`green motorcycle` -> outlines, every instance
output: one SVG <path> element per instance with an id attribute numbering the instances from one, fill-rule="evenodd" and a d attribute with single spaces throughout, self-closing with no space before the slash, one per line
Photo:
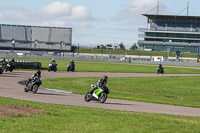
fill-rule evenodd
<path id="1" fill-rule="evenodd" d="M 94 90 L 94 87 L 96 86 L 92 85 L 91 86 L 91 90 L 88 92 L 86 94 L 84 98 L 86 102 L 90 102 L 91 100 L 101 102 L 99 103 L 103 103 L 107 100 L 107 96 L 110 91 L 109 90 L 108 86 L 103 87 L 105 88 L 97 87 L 98 88 Z"/>

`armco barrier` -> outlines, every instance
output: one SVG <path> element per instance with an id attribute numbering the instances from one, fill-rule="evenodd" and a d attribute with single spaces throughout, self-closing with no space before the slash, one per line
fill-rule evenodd
<path id="1" fill-rule="evenodd" d="M 15 62 L 14 68 L 17 69 L 41 69 L 42 67 L 41 63 L 39 62 Z"/>

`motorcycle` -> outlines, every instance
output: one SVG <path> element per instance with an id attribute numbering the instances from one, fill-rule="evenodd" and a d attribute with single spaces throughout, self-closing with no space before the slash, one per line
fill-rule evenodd
<path id="1" fill-rule="evenodd" d="M 67 67 L 67 72 L 71 71 L 74 72 L 75 70 L 75 63 L 74 65 L 72 64 L 68 64 Z"/>
<path id="2" fill-rule="evenodd" d="M 29 79 L 24 81 L 23 85 L 25 86 L 24 91 L 25 92 L 31 91 L 32 93 L 36 93 L 37 92 L 39 87 L 42 83 L 42 79 L 36 76 L 35 79 L 33 79 L 29 78 Z"/>
<path id="3" fill-rule="evenodd" d="M 0 74 L 3 74 L 3 72 L 5 68 L 0 66 Z"/>
<path id="4" fill-rule="evenodd" d="M 92 91 L 95 86 L 93 85 L 91 85 L 91 90 L 88 92 L 86 94 L 84 98 L 84 99 L 86 102 L 90 102 L 91 100 L 101 102 L 99 103 L 103 103 L 107 100 L 107 96 L 109 92 L 109 90 L 108 86 L 103 87 L 107 89 L 103 89 L 99 87 L 92 92 Z"/>
<path id="5" fill-rule="evenodd" d="M 50 63 L 49 65 L 48 72 L 52 71 L 56 72 L 57 70 L 57 64 L 52 64 Z"/>
<path id="6" fill-rule="evenodd" d="M 6 62 L 2 62 L 4 63 L 1 63 L 0 70 L 0 74 L 3 74 L 4 70 L 5 71 L 7 63 Z"/>
<path id="7" fill-rule="evenodd" d="M 157 74 L 161 74 L 160 73 L 164 74 L 164 68 L 163 67 L 161 68 L 158 67 L 157 70 Z"/>
<path id="8" fill-rule="evenodd" d="M 14 63 L 13 62 L 11 63 L 6 64 L 5 72 L 9 71 L 12 72 L 14 68 Z"/>

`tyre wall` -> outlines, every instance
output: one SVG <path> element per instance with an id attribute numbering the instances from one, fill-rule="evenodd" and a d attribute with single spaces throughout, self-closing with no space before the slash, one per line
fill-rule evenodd
<path id="1" fill-rule="evenodd" d="M 15 62 L 14 68 L 17 69 L 41 69 L 42 67 L 41 63 L 39 62 Z"/>

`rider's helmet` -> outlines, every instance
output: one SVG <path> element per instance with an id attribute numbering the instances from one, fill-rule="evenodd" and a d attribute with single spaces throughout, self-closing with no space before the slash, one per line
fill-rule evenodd
<path id="1" fill-rule="evenodd" d="M 74 61 L 72 60 L 71 59 L 70 63 L 74 64 Z"/>
<path id="2" fill-rule="evenodd" d="M 105 74 L 102 78 L 104 82 L 107 82 L 108 78 Z"/>
<path id="3" fill-rule="evenodd" d="M 14 58 L 10 61 L 14 62 Z"/>
<path id="4" fill-rule="evenodd" d="M 36 73 L 40 76 L 41 75 L 41 71 L 39 69 Z"/>

